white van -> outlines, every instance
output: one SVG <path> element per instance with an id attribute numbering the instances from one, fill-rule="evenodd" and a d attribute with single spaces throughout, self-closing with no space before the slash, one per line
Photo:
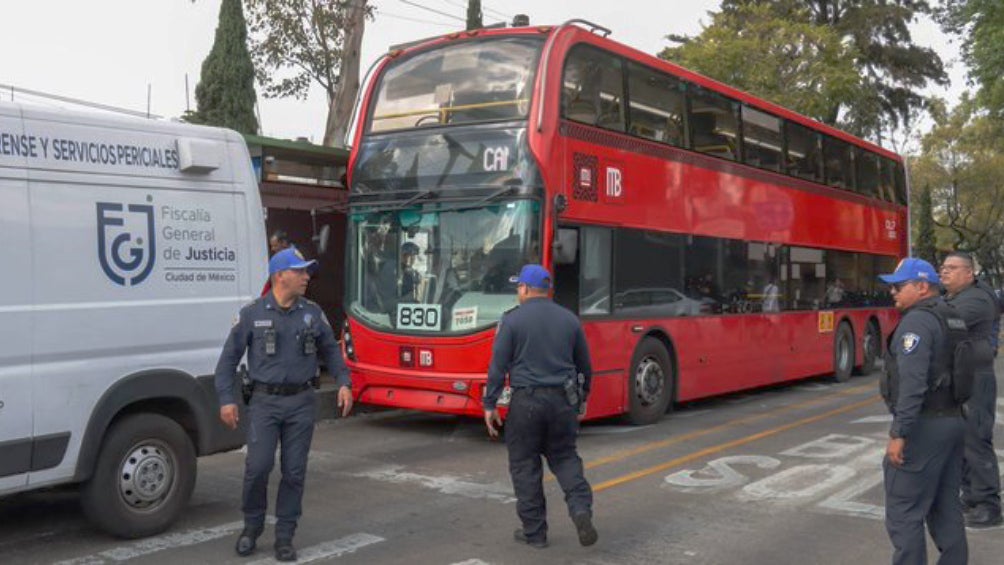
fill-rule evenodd
<path id="1" fill-rule="evenodd" d="M 0 103 L 0 495 L 66 483 L 81 483 L 84 511 L 101 528 L 123 537 L 147 536 L 166 529 L 186 505 L 196 480 L 196 457 L 241 446 L 244 434 L 223 429 L 211 374 L 235 313 L 259 291 L 267 271 L 263 211 L 245 141 L 235 132 L 191 125 L 44 109 Z"/>

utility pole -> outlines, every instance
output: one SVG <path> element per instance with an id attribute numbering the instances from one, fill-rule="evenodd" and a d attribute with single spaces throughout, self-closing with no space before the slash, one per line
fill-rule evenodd
<path id="1" fill-rule="evenodd" d="M 336 94 L 329 102 L 333 111 L 329 111 L 323 143 L 326 146 L 342 146 L 346 134 L 358 91 L 360 87 L 360 58 L 361 44 L 365 28 L 365 20 L 368 9 L 367 0 L 359 0 L 347 4 L 345 18 L 344 40 L 342 48 Z"/>
<path id="2" fill-rule="evenodd" d="M 467 19 L 467 23 L 466 30 L 480 29 L 484 27 L 483 22 L 483 16 L 481 8 L 481 0 L 468 0 Z"/>

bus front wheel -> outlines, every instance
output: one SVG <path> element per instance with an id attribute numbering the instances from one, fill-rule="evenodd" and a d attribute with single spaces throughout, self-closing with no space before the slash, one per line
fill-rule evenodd
<path id="1" fill-rule="evenodd" d="M 632 360 L 629 384 L 630 405 L 627 420 L 634 425 L 643 425 L 655 423 L 665 414 L 672 398 L 674 379 L 673 369 L 667 350 L 659 340 L 648 336 L 640 342 Z"/>
<path id="2" fill-rule="evenodd" d="M 859 374 L 866 375 L 870 374 L 875 368 L 877 359 L 881 356 L 881 334 L 877 325 L 873 320 L 867 323 L 864 335 L 862 339 L 862 346 L 863 362 L 861 366 L 858 370 Z"/>
<path id="3" fill-rule="evenodd" d="M 833 360 L 834 370 L 833 379 L 837 382 L 845 382 L 849 380 L 851 376 L 855 359 L 855 350 L 852 331 L 847 323 L 841 323 L 839 326 L 834 338 Z"/>

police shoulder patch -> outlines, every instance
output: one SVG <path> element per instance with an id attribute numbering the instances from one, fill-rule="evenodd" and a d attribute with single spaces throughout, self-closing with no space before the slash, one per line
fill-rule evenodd
<path id="1" fill-rule="evenodd" d="M 902 335 L 902 348 L 904 354 L 910 354 L 915 350 L 920 343 L 921 339 L 919 335 L 911 332 L 908 332 Z"/>

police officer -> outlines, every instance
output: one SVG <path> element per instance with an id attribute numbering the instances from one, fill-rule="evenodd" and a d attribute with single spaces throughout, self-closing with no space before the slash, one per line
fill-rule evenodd
<path id="1" fill-rule="evenodd" d="M 587 546 L 596 543 L 598 535 L 592 523 L 592 490 L 584 476 L 582 462 L 576 450 L 579 414 L 589 393 L 592 372 L 587 344 L 579 321 L 572 313 L 550 300 L 551 276 L 541 265 L 528 264 L 510 281 L 517 283 L 519 306 L 505 315 L 498 324 L 483 402 L 486 426 L 491 437 L 498 437 L 501 419 L 496 408 L 507 373 L 512 392 L 505 432 L 511 478 L 517 499 L 517 512 L 523 526 L 514 532 L 515 540 L 539 549 L 547 546 L 546 503 L 543 490 L 541 456 L 545 457 L 565 494 L 566 502 L 581 544 Z"/>
<path id="2" fill-rule="evenodd" d="M 949 343 L 939 319 L 930 309 L 942 305 L 938 274 L 930 264 L 920 259 L 909 258 L 902 261 L 894 273 L 879 277 L 890 286 L 896 307 L 904 313 L 889 342 L 883 393 L 893 415 L 883 467 L 886 502 L 886 528 L 894 549 L 892 563 L 901 565 L 926 563 L 925 521 L 941 556 L 938 562 L 943 565 L 964 564 L 968 561 L 968 549 L 960 501 L 958 495 L 961 479 L 964 424 L 950 387 L 933 388 L 936 367 L 944 363 Z"/>
<path id="3" fill-rule="evenodd" d="M 984 528 L 1004 524 L 1001 511 L 999 468 L 996 453 L 993 446 L 993 434 L 996 412 L 997 390 L 993 364 L 993 351 L 996 340 L 995 333 L 1000 314 L 994 290 L 975 278 L 973 257 L 967 253 L 957 251 L 947 255 L 941 266 L 940 277 L 946 292 L 946 301 L 953 306 L 966 323 L 975 344 L 980 346 L 972 395 L 966 403 L 964 413 L 966 425 L 962 486 L 962 499 L 966 509 L 965 513 L 966 525 L 975 528 Z"/>
<path id="4" fill-rule="evenodd" d="M 333 331 L 318 305 L 303 298 L 315 261 L 306 261 L 294 247 L 277 252 L 269 261 L 271 291 L 240 310 L 222 351 L 215 373 L 215 385 L 221 406 L 220 419 L 233 430 L 238 425 L 238 408 L 235 394 L 236 366 L 247 350 L 252 394 L 248 410 L 247 451 L 242 502 L 244 528 L 237 541 L 236 552 L 243 557 L 251 554 L 263 529 L 267 505 L 267 487 L 277 444 L 281 444 L 281 480 L 276 501 L 275 558 L 280 561 L 294 561 L 297 557 L 292 541 L 300 514 L 308 454 L 315 422 L 316 402 L 313 384 L 318 366 L 318 354 L 322 355 L 338 386 L 338 402 L 344 417 L 352 408 L 349 374 Z"/>

